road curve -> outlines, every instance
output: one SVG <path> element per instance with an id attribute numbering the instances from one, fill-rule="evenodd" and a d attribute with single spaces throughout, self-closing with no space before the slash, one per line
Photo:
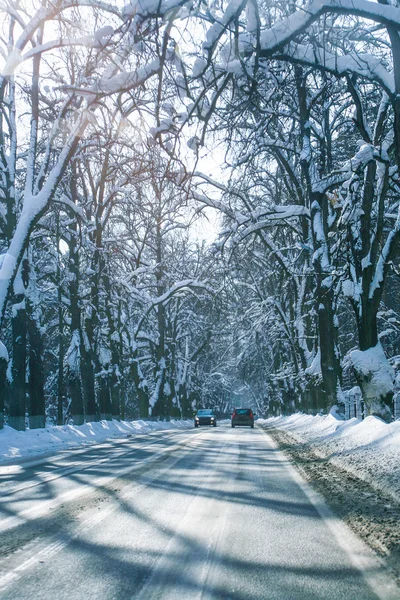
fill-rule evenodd
<path id="1" fill-rule="evenodd" d="M 340 600 L 399 600 L 400 592 L 372 552 L 332 515 L 320 497 L 307 485 L 266 433 L 259 429 L 221 427 L 159 432 L 150 435 L 114 441 L 74 452 L 65 452 L 35 463 L 0 468 L 0 600 L 130 600 L 192 600 Z"/>

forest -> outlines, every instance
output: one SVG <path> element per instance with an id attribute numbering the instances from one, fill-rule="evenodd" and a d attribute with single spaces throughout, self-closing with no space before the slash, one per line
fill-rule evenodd
<path id="1" fill-rule="evenodd" d="M 18 430 L 107 419 L 191 417 L 197 408 L 211 406 L 226 414 L 236 403 L 251 405 L 261 417 L 301 411 L 315 414 L 343 403 L 345 390 L 359 385 L 367 413 L 391 421 L 394 395 L 400 391 L 400 262 L 400 8 L 397 0 L 313 0 L 299 3 L 263 0 L 124 0 L 1 0 L 0 153 L 0 429 L 5 423 Z M 220 231 L 211 240 L 212 224 L 217 220 Z"/>

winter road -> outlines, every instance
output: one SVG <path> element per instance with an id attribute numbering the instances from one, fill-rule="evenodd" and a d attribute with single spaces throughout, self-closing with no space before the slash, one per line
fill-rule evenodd
<path id="1" fill-rule="evenodd" d="M 223 427 L 161 432 L 106 443 L 17 466 L 0 467 L 0 598 L 10 600 L 124 600 L 133 598 L 171 600 L 210 599 L 233 600 L 345 600 L 400 599 L 400 594 L 372 553 L 334 517 L 318 495 L 311 490 L 267 435 L 259 429 Z"/>

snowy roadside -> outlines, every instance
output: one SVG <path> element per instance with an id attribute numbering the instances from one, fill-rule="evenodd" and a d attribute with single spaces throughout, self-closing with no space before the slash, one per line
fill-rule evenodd
<path id="1" fill-rule="evenodd" d="M 141 435 L 161 430 L 172 430 L 193 428 L 193 420 L 172 420 L 168 422 L 146 421 L 141 420 L 135 421 L 108 421 L 93 422 L 80 426 L 67 425 L 63 426 L 49 426 L 43 429 L 36 429 L 24 431 L 17 431 L 7 426 L 0 430 L 0 464 L 16 462 L 20 459 L 35 458 L 64 449 L 73 448 L 103 442 L 110 439 L 136 435 Z"/>
<path id="2" fill-rule="evenodd" d="M 332 510 L 375 550 L 395 576 L 400 587 L 400 502 L 399 498 L 400 478 L 400 421 L 388 425 L 373 416 L 363 420 L 340 421 L 333 416 L 312 416 L 297 413 L 292 416 L 258 420 L 257 424 L 266 429 L 288 456 L 292 459 L 303 475 L 325 498 Z"/>
<path id="3" fill-rule="evenodd" d="M 306 443 L 310 450 L 322 458 L 370 484 L 376 489 L 380 490 L 389 495 L 398 502 L 400 495 L 400 420 L 387 424 L 378 418 L 368 416 L 364 421 L 354 418 L 348 421 L 338 420 L 334 415 L 322 416 L 314 416 L 297 413 L 288 417 L 279 417 L 256 421 L 260 425 L 267 428 L 272 428 L 284 431 L 300 442 Z"/>

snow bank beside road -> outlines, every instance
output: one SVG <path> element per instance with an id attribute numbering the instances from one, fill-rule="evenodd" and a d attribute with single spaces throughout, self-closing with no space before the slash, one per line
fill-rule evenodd
<path id="1" fill-rule="evenodd" d="M 383 490 L 398 501 L 400 490 L 400 420 L 389 424 L 385 423 L 380 419 L 371 416 L 362 421 L 356 418 L 346 421 L 339 420 L 332 415 L 324 416 L 314 416 L 297 413 L 288 417 L 277 417 L 264 420 L 260 418 L 256 423 L 266 428 L 270 427 L 285 431 L 294 437 L 300 442 L 307 444 L 311 450 L 320 456 L 325 457 L 334 464 L 349 471 L 357 477 L 369 482 L 377 489 Z"/>
<path id="2" fill-rule="evenodd" d="M 66 425 L 62 426 L 50 426 L 44 429 L 34 429 L 21 432 L 6 426 L 0 432 L 0 464 L 23 458 L 33 458 L 45 454 L 51 453 L 61 449 L 72 448 L 89 444 L 99 443 L 112 438 L 125 437 L 129 435 L 145 434 L 157 430 L 182 429 L 193 428 L 193 420 L 158 422 L 137 420 L 139 421 L 105 421 L 89 423 L 81 426 Z"/>

